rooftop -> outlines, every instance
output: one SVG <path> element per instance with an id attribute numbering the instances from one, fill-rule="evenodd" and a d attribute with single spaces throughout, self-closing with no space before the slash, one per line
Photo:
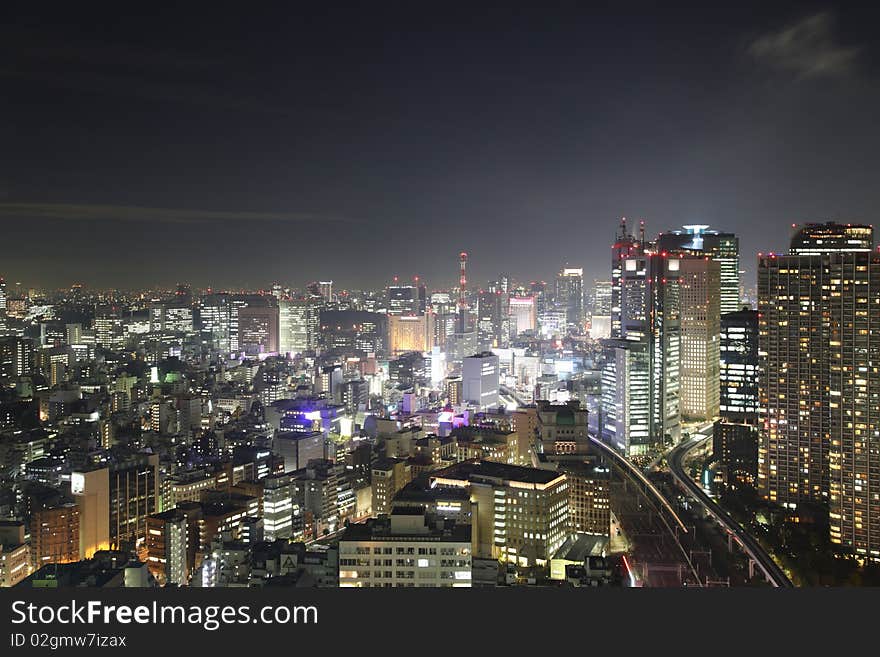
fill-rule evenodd
<path id="1" fill-rule="evenodd" d="M 522 466 L 513 465 L 490 461 L 464 461 L 431 473 L 432 480 L 438 478 L 466 480 L 477 480 L 483 478 L 547 485 L 562 476 L 559 472 Z"/>

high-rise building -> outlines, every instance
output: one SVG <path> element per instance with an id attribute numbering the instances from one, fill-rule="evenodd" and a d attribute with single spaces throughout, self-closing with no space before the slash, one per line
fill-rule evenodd
<path id="1" fill-rule="evenodd" d="M 370 354 L 385 353 L 387 349 L 388 330 L 387 332 L 388 315 L 364 311 L 342 310 L 321 310 L 320 315 L 319 335 L 320 342 L 324 349 L 340 354 L 364 357 Z"/>
<path id="2" fill-rule="evenodd" d="M 759 400 L 758 395 L 758 312 L 750 309 L 743 309 L 739 311 L 721 315 L 720 330 L 720 396 L 719 415 L 726 421 L 757 425 Z"/>
<path id="3" fill-rule="evenodd" d="M 854 224 L 843 224 L 832 222 L 825 223 L 808 223 L 801 226 L 794 224 L 790 247 L 789 255 L 822 255 L 837 252 L 872 252 L 874 243 L 873 226 Z"/>
<path id="4" fill-rule="evenodd" d="M 204 339 L 211 342 L 216 349 L 226 353 L 233 351 L 231 339 L 231 324 L 232 302 L 229 294 L 210 294 L 200 298 L 198 312 L 200 327 Z M 237 344 L 237 334 L 235 340 Z"/>
<path id="5" fill-rule="evenodd" d="M 535 300 L 534 296 L 511 296 L 508 301 L 511 326 L 511 335 L 516 336 L 528 331 L 537 331 L 537 314 Z"/>
<path id="6" fill-rule="evenodd" d="M 682 230 L 677 230 L 661 234 L 657 241 L 657 249 L 661 251 L 674 252 L 684 252 L 700 256 L 707 256 L 720 265 L 720 313 L 737 312 L 741 306 L 740 295 L 739 238 L 733 234 L 710 230 L 708 225 L 684 225 Z"/>
<path id="7" fill-rule="evenodd" d="M 194 328 L 194 319 L 192 306 L 190 305 L 188 297 L 177 297 L 171 300 L 152 302 L 150 309 L 150 332 L 156 333 L 167 332 L 191 333 Z"/>
<path id="8" fill-rule="evenodd" d="M 612 293 L 612 281 L 595 281 L 593 291 L 593 299 L 591 313 L 591 325 L 590 334 L 593 339 L 606 339 L 611 337 Z"/>
<path id="9" fill-rule="evenodd" d="M 593 294 L 592 313 L 610 317 L 612 305 L 612 282 L 609 280 L 598 280 L 594 282 Z"/>
<path id="10" fill-rule="evenodd" d="M 604 340 L 605 362 L 602 374 L 602 406 L 601 431 L 604 439 L 629 455 L 641 454 L 658 445 L 676 442 L 680 436 L 681 414 L 680 402 L 681 320 L 680 286 L 679 281 L 681 258 L 647 249 L 645 243 L 627 235 L 624 223 L 614 246 L 612 258 L 612 338 Z"/>
<path id="11" fill-rule="evenodd" d="M 319 294 L 325 301 L 330 302 L 334 301 L 333 288 L 333 281 L 332 280 L 328 281 L 320 281 L 317 283 L 317 287 Z"/>
<path id="12" fill-rule="evenodd" d="M 721 315 L 720 356 L 720 400 L 719 409 L 720 419 L 715 423 L 713 437 L 714 456 L 719 462 L 728 482 L 737 481 L 754 484 L 757 476 L 758 424 L 759 397 L 758 392 L 758 312 L 745 308 L 735 313 L 729 313 Z"/>
<path id="13" fill-rule="evenodd" d="M 302 353 L 314 348 L 314 337 L 311 330 L 315 322 L 310 322 L 310 318 L 317 315 L 317 308 L 306 299 L 280 299 L 279 304 L 279 351 L 283 354 L 289 353 L 294 354 Z"/>
<path id="14" fill-rule="evenodd" d="M 682 257 L 679 261 L 679 285 L 681 320 L 680 398 L 682 416 L 692 420 L 711 420 L 719 414 L 720 322 L 720 267 L 718 262 L 702 257 Z"/>
<path id="15" fill-rule="evenodd" d="M 108 349 L 117 349 L 122 347 L 124 340 L 122 319 L 119 308 L 115 306 L 105 306 L 98 309 L 94 322 L 95 339 L 96 345 Z"/>
<path id="16" fill-rule="evenodd" d="M 159 458 L 157 454 L 135 454 L 114 464 L 109 468 L 110 539 L 113 544 L 120 545 L 127 542 L 132 545 L 138 545 L 146 536 L 146 516 L 159 511 L 159 483 L 158 468 Z"/>
<path id="17" fill-rule="evenodd" d="M 389 315 L 401 314 L 412 315 L 419 315 L 420 301 L 418 288 L 412 285 L 399 285 L 387 286 L 386 295 L 386 301 Z"/>
<path id="18" fill-rule="evenodd" d="M 566 312 L 566 319 L 568 326 L 582 328 L 584 320 L 584 300 L 583 269 L 565 267 L 556 276 L 555 298 L 557 308 Z"/>
<path id="19" fill-rule="evenodd" d="M 872 492 L 880 488 L 880 453 L 875 444 L 880 431 L 880 338 L 880 254 L 873 252 L 873 234 L 871 226 L 827 224 L 808 224 L 795 231 L 789 255 L 760 254 L 758 272 L 760 438 L 758 460 L 758 488 L 765 498 L 791 508 L 810 502 L 828 503 L 831 541 L 861 557 L 880 560 L 880 493 Z"/>
<path id="20" fill-rule="evenodd" d="M 421 315 L 397 314 L 388 314 L 388 345 L 389 355 L 395 356 L 412 351 L 424 352 L 432 350 L 434 337 L 433 314 L 429 312 Z"/>
<path id="21" fill-rule="evenodd" d="M 483 352 L 463 358 L 462 371 L 462 391 L 464 403 L 471 405 L 480 410 L 496 407 L 499 401 L 500 379 L 500 372 L 499 357 L 491 352 Z"/>
<path id="22" fill-rule="evenodd" d="M 490 285 L 490 289 L 480 291 L 478 298 L 477 329 L 478 335 L 478 346 L 482 349 L 503 348 L 509 345 L 509 315 L 508 296 L 496 285 Z"/>
<path id="23" fill-rule="evenodd" d="M 66 325 L 66 343 L 69 345 L 77 345 L 82 343 L 82 323 L 70 323 Z"/>
<path id="24" fill-rule="evenodd" d="M 279 307 L 272 305 L 249 305 L 238 310 L 238 336 L 239 348 L 249 353 L 270 353 L 279 351 Z"/>
<path id="25" fill-rule="evenodd" d="M 33 371 L 36 363 L 36 351 L 34 342 L 31 338 L 13 337 L 0 338 L 0 371 L 11 377 L 28 375 Z"/>

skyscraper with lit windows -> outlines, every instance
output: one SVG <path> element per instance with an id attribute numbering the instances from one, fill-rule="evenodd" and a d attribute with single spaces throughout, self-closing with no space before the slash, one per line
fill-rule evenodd
<path id="1" fill-rule="evenodd" d="M 567 324 L 572 327 L 582 327 L 584 318 L 584 302 L 583 269 L 565 267 L 557 274 L 556 281 L 555 296 L 557 308 L 565 311 Z"/>
<path id="2" fill-rule="evenodd" d="M 661 234 L 657 241 L 657 250 L 671 252 L 683 252 L 699 256 L 706 256 L 718 263 L 720 271 L 720 288 L 719 301 L 721 314 L 739 311 L 741 304 L 740 300 L 739 239 L 735 234 L 710 230 L 709 225 L 692 224 L 683 226 L 683 230 L 677 230 Z"/>
<path id="3" fill-rule="evenodd" d="M 681 414 L 690 419 L 711 420 L 719 413 L 720 354 L 719 350 L 721 273 L 720 263 L 705 257 L 685 256 L 679 260 L 679 277 L 681 320 L 681 355 L 680 378 Z"/>
<path id="4" fill-rule="evenodd" d="M 758 485 L 763 497 L 791 508 L 813 502 L 828 504 L 831 542 L 859 556 L 880 560 L 880 329 L 880 254 L 873 251 L 873 231 L 869 225 L 808 224 L 795 231 L 789 255 L 762 254 L 758 270 L 760 439 L 758 461 Z"/>
<path id="5" fill-rule="evenodd" d="M 611 339 L 603 340 L 605 360 L 602 376 L 602 410 L 601 431 L 604 439 L 629 455 L 641 454 L 658 445 L 677 441 L 680 435 L 681 415 L 680 394 L 681 340 L 681 308 L 679 279 L 681 259 L 654 252 L 640 244 L 634 248 L 620 253 L 620 262 L 615 258 L 612 265 L 620 270 L 616 282 L 615 307 Z"/>

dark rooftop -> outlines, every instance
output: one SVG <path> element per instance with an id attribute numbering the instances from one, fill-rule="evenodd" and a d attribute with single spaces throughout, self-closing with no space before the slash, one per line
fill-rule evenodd
<path id="1" fill-rule="evenodd" d="M 513 465 L 490 461 L 464 461 L 431 473 L 431 479 L 439 477 L 465 480 L 487 478 L 537 484 L 546 484 L 560 477 L 561 473 L 542 469 Z"/>

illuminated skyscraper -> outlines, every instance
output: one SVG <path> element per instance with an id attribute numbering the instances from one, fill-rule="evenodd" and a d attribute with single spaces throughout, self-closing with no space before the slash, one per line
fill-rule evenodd
<path id="1" fill-rule="evenodd" d="M 595 339 L 611 338 L 612 281 L 594 281 L 593 296 L 591 312 L 591 337 Z"/>
<path id="2" fill-rule="evenodd" d="M 744 309 L 734 313 L 729 313 L 721 315 L 720 352 L 720 416 L 727 421 L 740 422 L 756 425 L 758 417 L 758 312 L 753 310 Z"/>
<path id="3" fill-rule="evenodd" d="M 288 353 L 295 354 L 304 352 L 314 348 L 314 337 L 312 333 L 312 328 L 317 322 L 318 311 L 312 303 L 305 299 L 281 299 L 279 303 L 279 349 L 281 353 Z"/>
<path id="4" fill-rule="evenodd" d="M 680 379 L 681 415 L 690 419 L 711 420 L 719 413 L 720 323 L 720 264 L 706 257 L 685 257 L 679 259 L 679 277 L 681 320 L 681 356 Z"/>
<path id="5" fill-rule="evenodd" d="M 612 337 L 603 341 L 605 356 L 602 378 L 602 413 L 601 430 L 603 438 L 630 455 L 640 454 L 655 446 L 677 441 L 680 435 L 681 412 L 680 405 L 681 316 L 679 276 L 681 259 L 650 251 L 643 242 L 627 235 L 624 223 L 614 246 L 612 261 L 613 278 Z"/>
<path id="6" fill-rule="evenodd" d="M 477 324 L 479 348 L 487 349 L 507 347 L 509 343 L 509 315 L 508 296 L 502 292 L 496 282 L 486 290 L 481 290 L 478 299 L 478 309 Z"/>
<path id="7" fill-rule="evenodd" d="M 790 255 L 821 255 L 836 252 L 871 252 L 873 248 L 873 227 L 864 225 L 840 224 L 833 222 L 820 223 L 808 223 L 801 226 L 793 225 L 794 234 L 791 240 Z"/>
<path id="8" fill-rule="evenodd" d="M 565 267 L 557 274 L 556 281 L 555 296 L 557 308 L 566 312 L 566 321 L 569 326 L 582 328 L 584 319 L 584 302 L 583 269 Z"/>
<path id="9" fill-rule="evenodd" d="M 210 294 L 202 297 L 199 301 L 199 324 L 204 340 L 211 342 L 216 349 L 227 353 L 233 350 L 231 339 L 231 318 L 232 308 L 230 294 Z"/>
<path id="10" fill-rule="evenodd" d="M 808 224 L 795 232 L 789 255 L 760 255 L 758 272 L 760 437 L 758 461 L 758 488 L 765 498 L 792 508 L 807 502 L 828 502 L 831 541 L 861 556 L 880 560 L 880 451 L 880 323 L 880 255 L 873 251 L 873 232 L 870 226 Z"/>
<path id="11" fill-rule="evenodd" d="M 736 312 L 741 309 L 740 294 L 739 248 L 739 238 L 734 234 L 709 230 L 709 226 L 693 224 L 681 227 L 684 229 L 661 234 L 657 241 L 657 249 L 661 251 L 674 252 L 685 252 L 700 256 L 707 256 L 718 263 L 720 268 L 720 313 Z"/>
<path id="12" fill-rule="evenodd" d="M 748 308 L 735 313 L 721 315 L 720 353 L 720 401 L 719 408 L 720 420 L 715 423 L 713 437 L 714 455 L 719 461 L 729 481 L 738 480 L 753 484 L 757 476 L 758 406 L 758 312 Z"/>

